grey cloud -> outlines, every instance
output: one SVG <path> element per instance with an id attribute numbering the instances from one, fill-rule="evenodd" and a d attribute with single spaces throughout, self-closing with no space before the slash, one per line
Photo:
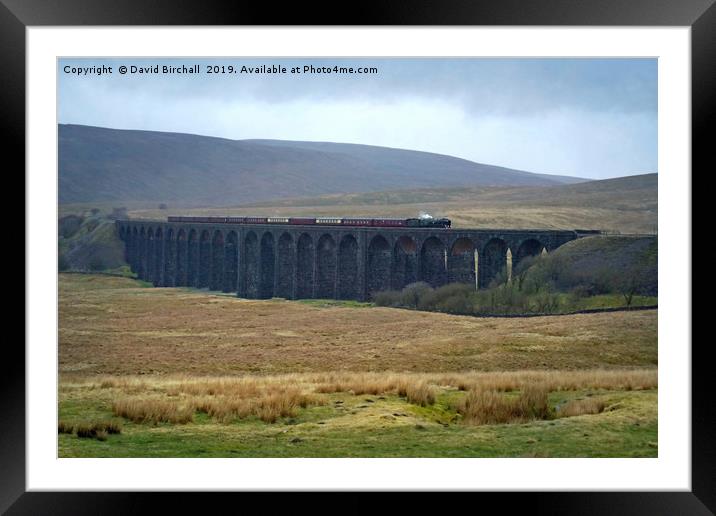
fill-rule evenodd
<path id="1" fill-rule="evenodd" d="M 657 99 L 656 77 L 657 65 L 654 59 L 397 59 L 374 58 L 356 59 L 334 58 L 314 59 L 232 58 L 217 60 L 182 59 L 178 60 L 105 60 L 112 65 L 157 63 L 177 65 L 182 63 L 225 64 L 254 67 L 263 64 L 291 67 L 309 64 L 316 66 L 376 66 L 379 71 L 377 75 L 297 74 L 201 75 L 167 76 L 160 75 L 87 77 L 75 78 L 60 74 L 61 87 L 70 90 L 79 82 L 90 82 L 109 91 L 124 91 L 184 98 L 188 101 L 203 98 L 230 100 L 250 98 L 267 102 L 290 102 L 296 100 L 370 100 L 392 102 L 411 96 L 448 101 L 461 104 L 468 112 L 479 114 L 537 114 L 565 108 L 571 108 L 590 111 L 655 112 Z M 78 63 L 85 60 L 72 60 L 67 63 Z"/>
<path id="2" fill-rule="evenodd" d="M 145 76 L 115 75 L 73 77 L 63 74 L 61 66 L 103 64 L 146 64 L 149 60 L 64 60 L 60 62 L 58 122 L 119 128 L 183 132 L 236 139 L 262 138 L 360 143 L 443 153 L 485 163 L 539 172 L 598 178 L 657 171 L 657 64 L 653 59 L 536 59 L 320 59 L 238 59 L 213 60 L 213 64 L 298 66 L 308 62 L 318 66 L 378 66 L 379 75 L 253 75 Z M 150 60 L 156 63 L 180 64 L 177 60 Z M 184 59 L 186 63 L 210 63 L 197 59 Z"/>

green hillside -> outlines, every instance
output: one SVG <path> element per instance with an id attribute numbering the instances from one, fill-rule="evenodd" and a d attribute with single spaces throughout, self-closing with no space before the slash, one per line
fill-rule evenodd
<path id="1" fill-rule="evenodd" d="M 67 215 L 62 217 L 58 220 L 58 266 L 60 270 L 87 271 L 104 271 L 128 268 L 124 258 L 124 244 L 119 238 L 116 231 L 115 222 L 112 216 L 95 209 L 78 214 Z"/>
<path id="2" fill-rule="evenodd" d="M 627 292 L 632 289 L 634 294 L 648 296 L 658 296 L 658 237 L 601 236 L 584 238 L 569 242 L 548 255 L 542 257 L 525 272 L 526 280 L 549 284 L 557 291 L 566 292 L 578 290 L 587 295 Z"/>

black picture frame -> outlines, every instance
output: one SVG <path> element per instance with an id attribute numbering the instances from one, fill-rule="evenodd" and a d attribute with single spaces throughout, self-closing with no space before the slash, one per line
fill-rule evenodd
<path id="1" fill-rule="evenodd" d="M 40 0 L 0 0 L 0 70 L 2 74 L 0 101 L 5 160 L 15 156 L 16 170 L 25 166 L 25 31 L 28 26 L 199 25 L 398 25 L 667 26 L 691 26 L 692 116 L 692 169 L 713 170 L 713 154 L 707 134 L 716 96 L 716 8 L 713 0 L 582 0 L 445 0 L 441 2 L 385 0 L 359 3 L 349 19 L 340 3 L 286 3 L 277 8 L 273 4 L 253 2 L 172 1 Z M 553 514 L 710 514 L 716 511 L 716 438 L 716 417 L 707 341 L 692 347 L 692 492 L 476 493 L 472 494 L 510 509 Z M 172 505 L 191 510 L 192 506 L 213 507 L 190 493 L 95 493 L 25 492 L 25 354 L 15 339 L 5 341 L 4 367 L 0 379 L 4 412 L 0 420 L 0 510 L 13 514 L 41 514 L 124 513 L 139 512 L 158 500 L 166 513 Z M 295 508 L 295 501 L 272 500 L 273 510 Z M 245 505 L 254 494 L 238 494 Z M 688 341 L 671 345 L 690 346 Z M 367 509 L 365 503 L 351 507 Z M 238 496 L 224 493 L 221 498 Z"/>

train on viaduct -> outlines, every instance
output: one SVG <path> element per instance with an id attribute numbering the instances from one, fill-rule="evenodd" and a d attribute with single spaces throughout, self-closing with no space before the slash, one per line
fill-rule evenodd
<path id="1" fill-rule="evenodd" d="M 400 289 L 413 282 L 424 281 L 435 287 L 454 282 L 468 283 L 479 289 L 488 286 L 499 273 L 507 268 L 509 254 L 513 269 L 526 257 L 550 251 L 584 234 L 578 230 L 530 230 L 456 229 L 433 227 L 346 227 L 325 225 L 266 224 L 254 223 L 121 220 L 116 222 L 119 236 L 125 244 L 126 260 L 138 277 L 161 287 L 187 286 L 236 293 L 239 297 L 263 299 L 275 297 L 290 299 L 316 298 L 368 300 L 378 291 Z"/>

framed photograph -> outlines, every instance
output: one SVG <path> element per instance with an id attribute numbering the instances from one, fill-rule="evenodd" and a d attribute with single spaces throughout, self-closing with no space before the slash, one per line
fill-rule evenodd
<path id="1" fill-rule="evenodd" d="M 4 379 L 7 416 L 2 423 L 3 484 L 0 507 L 18 515 L 67 508 L 71 513 L 132 507 L 141 491 L 462 491 L 502 497 L 520 491 L 519 503 L 552 513 L 708 514 L 715 509 L 713 416 L 704 350 L 692 346 L 691 169 L 707 156 L 705 125 L 713 105 L 715 8 L 706 0 L 665 8 L 603 1 L 577 7 L 568 2 L 518 9 L 502 3 L 383 6 L 370 20 L 360 13 L 350 27 L 334 19 L 251 10 L 65 2 L 60 6 L 5 1 L 0 8 L 8 149 L 24 162 L 26 195 L 26 347 Z"/>

